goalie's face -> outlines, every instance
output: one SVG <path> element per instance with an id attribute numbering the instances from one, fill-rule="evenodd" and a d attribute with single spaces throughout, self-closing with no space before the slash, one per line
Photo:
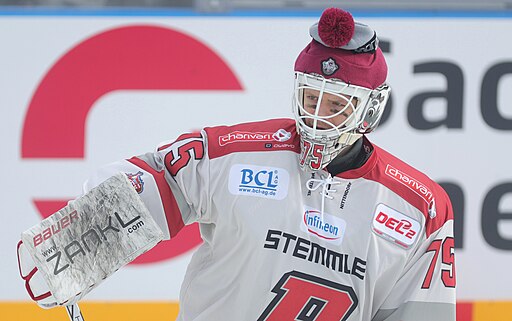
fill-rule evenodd
<path id="1" fill-rule="evenodd" d="M 301 113 L 304 118 L 304 123 L 311 128 L 326 130 L 334 128 L 343 127 L 345 123 L 347 123 L 354 111 L 355 107 L 357 104 L 357 100 L 346 95 L 326 93 L 310 88 L 303 88 L 303 92 L 301 96 L 303 97 L 303 112 Z"/>
<path id="2" fill-rule="evenodd" d="M 296 72 L 296 77 L 293 104 L 293 110 L 297 126 L 297 130 L 301 138 L 301 154 L 300 163 L 301 167 L 316 170 L 322 169 L 344 150 L 348 148 L 365 133 L 372 131 L 377 125 L 385 106 L 389 90 L 385 84 L 375 90 L 345 83 L 336 79 L 327 79 L 319 75 Z"/>
<path id="3" fill-rule="evenodd" d="M 301 149 L 302 153 L 301 157 L 300 164 L 314 170 L 319 170 L 329 163 L 341 150 L 343 146 L 349 146 L 348 142 L 339 143 L 342 136 L 351 137 L 355 135 L 351 134 L 347 134 L 346 131 L 354 128 L 355 124 L 354 118 L 357 104 L 358 104 L 357 98 L 346 94 L 330 92 L 323 90 L 307 86 L 300 86 L 296 93 L 297 116 L 299 132 L 301 136 Z"/>

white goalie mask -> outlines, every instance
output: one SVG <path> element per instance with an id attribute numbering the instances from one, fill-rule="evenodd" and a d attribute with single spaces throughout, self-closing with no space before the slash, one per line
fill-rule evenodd
<path id="1" fill-rule="evenodd" d="M 376 128 L 382 116 L 390 91 L 389 87 L 385 84 L 373 90 L 368 88 L 347 84 L 337 79 L 327 79 L 320 75 L 295 72 L 295 87 L 293 101 L 293 112 L 296 122 L 298 132 L 301 138 L 301 147 L 300 166 L 319 171 L 332 161 L 341 151 L 350 146 L 364 134 L 371 132 Z"/>
<path id="2" fill-rule="evenodd" d="M 295 62 L 295 86 L 293 104 L 293 111 L 301 141 L 301 149 L 300 166 L 312 170 L 321 170 L 345 149 L 349 147 L 363 135 L 374 130 L 382 116 L 389 94 L 389 88 L 386 84 L 387 72 L 387 65 L 375 31 L 367 25 L 354 21 L 350 13 L 338 8 L 328 8 L 323 13 L 318 23 L 310 27 L 309 32 L 312 40 L 301 52 Z"/>

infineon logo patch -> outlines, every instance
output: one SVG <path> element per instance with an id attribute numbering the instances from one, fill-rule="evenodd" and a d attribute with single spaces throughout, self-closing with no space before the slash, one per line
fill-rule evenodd
<path id="1" fill-rule="evenodd" d="M 311 234 L 321 239 L 338 245 L 342 243 L 343 238 L 345 234 L 346 222 L 342 219 L 324 212 L 323 215 L 319 210 L 306 206 L 304 208 L 303 218 L 301 222 L 301 230 L 309 234 Z"/>
<path id="2" fill-rule="evenodd" d="M 372 225 L 372 230 L 378 235 L 406 249 L 410 248 L 420 234 L 421 226 L 420 222 L 393 209 L 383 204 L 378 204 L 374 214 Z"/>
<path id="3" fill-rule="evenodd" d="M 285 169 L 244 164 L 236 164 L 231 167 L 229 177 L 229 185 L 228 187 L 231 194 L 253 196 L 281 200 L 287 197 L 289 181 L 289 174 Z"/>

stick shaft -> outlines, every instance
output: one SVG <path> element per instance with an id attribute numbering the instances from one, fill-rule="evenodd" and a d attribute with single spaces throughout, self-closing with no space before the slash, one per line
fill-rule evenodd
<path id="1" fill-rule="evenodd" d="M 69 317 L 71 321 L 85 321 L 79 307 L 77 303 L 76 303 L 72 305 L 66 305 L 65 307 Z"/>

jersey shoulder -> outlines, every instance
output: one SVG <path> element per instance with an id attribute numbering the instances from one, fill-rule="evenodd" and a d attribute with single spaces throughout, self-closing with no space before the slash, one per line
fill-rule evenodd
<path id="1" fill-rule="evenodd" d="M 296 131 L 295 122 L 293 119 L 283 118 L 243 123 L 229 126 L 224 126 L 208 127 L 204 129 L 207 136 L 208 153 L 211 159 L 221 157 L 229 154 L 241 152 L 262 152 L 283 151 L 300 152 L 300 140 Z"/>
<path id="2" fill-rule="evenodd" d="M 445 190 L 437 183 L 425 174 L 380 147 L 373 145 L 376 159 L 374 169 L 368 173 L 367 178 L 379 182 L 397 194 L 406 201 L 421 211 L 425 218 L 426 231 L 427 237 L 440 228 L 448 221 L 453 219 L 453 212 L 451 202 Z"/>

